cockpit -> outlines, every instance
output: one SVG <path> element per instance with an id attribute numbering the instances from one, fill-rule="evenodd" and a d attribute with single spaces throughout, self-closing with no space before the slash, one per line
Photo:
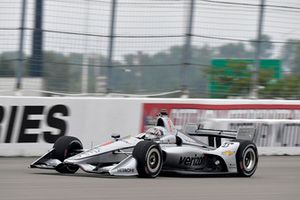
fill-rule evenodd
<path id="1" fill-rule="evenodd" d="M 166 135 L 167 135 L 166 130 L 164 127 L 152 127 L 145 131 L 145 137 L 149 139 L 158 139 Z"/>

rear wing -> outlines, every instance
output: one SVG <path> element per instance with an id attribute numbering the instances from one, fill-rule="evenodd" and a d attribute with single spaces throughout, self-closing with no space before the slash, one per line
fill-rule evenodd
<path id="1" fill-rule="evenodd" d="M 208 139 L 209 146 L 217 146 L 217 147 L 221 145 L 221 140 L 222 138 L 229 139 L 234 139 L 243 140 L 254 141 L 256 134 L 256 129 L 254 128 L 243 128 L 241 127 L 237 130 L 224 130 L 212 129 L 208 129 L 200 128 L 200 126 L 196 126 L 198 127 L 192 131 L 191 127 L 191 125 L 185 133 L 191 136 L 202 137 L 207 137 Z"/>
<path id="2" fill-rule="evenodd" d="M 221 138 L 236 139 L 237 137 L 237 131 L 225 130 L 210 129 L 206 129 L 202 128 L 200 129 L 196 129 L 194 133 L 190 132 L 188 134 L 192 136 L 201 136 L 201 137 L 205 136 L 210 137 L 208 136 Z"/>

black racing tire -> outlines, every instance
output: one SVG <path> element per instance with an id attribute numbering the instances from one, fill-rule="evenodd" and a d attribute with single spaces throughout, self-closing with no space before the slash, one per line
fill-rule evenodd
<path id="1" fill-rule="evenodd" d="M 258 161 L 258 154 L 256 145 L 252 142 L 251 141 L 239 140 L 240 144 L 238 150 L 236 154 L 237 168 L 238 172 L 238 176 L 243 177 L 251 177 L 255 172 L 257 167 Z"/>
<path id="2" fill-rule="evenodd" d="M 67 158 L 72 156 L 76 154 L 74 153 L 79 150 L 83 149 L 81 141 L 78 138 L 70 136 L 63 136 L 59 138 L 58 138 L 53 147 L 53 149 L 54 147 L 53 158 L 60 160 L 62 162 Z M 63 163 L 61 163 L 55 168 L 56 170 L 57 171 L 61 173 L 75 173 L 79 168 L 78 166 L 72 165 L 67 165 Z"/>
<path id="3" fill-rule="evenodd" d="M 154 178 L 158 176 L 160 174 L 163 162 L 163 158 L 162 153 L 160 146 L 156 143 L 151 141 L 140 141 L 134 148 L 132 156 L 136 159 L 137 163 L 137 167 L 138 175 L 139 177 L 148 178 Z"/>

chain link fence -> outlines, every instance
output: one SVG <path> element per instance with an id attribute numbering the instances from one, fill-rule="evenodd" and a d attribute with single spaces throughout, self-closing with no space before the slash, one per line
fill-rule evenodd
<path id="1" fill-rule="evenodd" d="M 245 0 L 147 0 L 143 1 L 133 0 L 80 0 L 76 1 L 60 0 L 5 0 L 0 2 L 0 91 L 2 95 L 9 95 L 21 92 L 24 95 L 96 95 L 117 94 L 125 96 L 135 95 L 178 97 L 183 94 L 192 97 L 217 98 L 240 97 L 278 98 L 300 99 L 300 3 L 295 0 L 282 1 L 276 0 L 255 0 L 250 2 Z M 275 77 L 274 69 L 261 69 L 259 60 L 276 60 L 279 64 L 278 73 Z M 214 60 L 218 59 L 228 63 L 225 68 L 218 66 L 213 67 Z"/>

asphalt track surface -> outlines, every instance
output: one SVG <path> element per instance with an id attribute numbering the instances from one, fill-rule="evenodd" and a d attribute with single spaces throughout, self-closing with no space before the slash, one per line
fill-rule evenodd
<path id="1" fill-rule="evenodd" d="M 280 157 L 276 156 L 274 157 L 260 157 L 258 169 L 252 178 L 224 177 L 173 177 L 165 176 L 152 179 L 144 179 L 133 177 L 110 177 L 85 173 L 80 171 L 73 175 L 65 175 L 59 174 L 53 171 L 34 169 L 29 169 L 28 166 L 35 158 L 0 158 L 0 200 L 31 200 L 54 199 L 87 200 L 91 199 L 96 200 L 116 199 L 129 200 L 157 200 L 161 199 L 184 200 L 190 199 L 195 200 L 208 200 L 212 199 L 217 200 L 266 200 L 270 199 L 275 200 L 300 200 L 300 156 L 286 156 Z"/>

